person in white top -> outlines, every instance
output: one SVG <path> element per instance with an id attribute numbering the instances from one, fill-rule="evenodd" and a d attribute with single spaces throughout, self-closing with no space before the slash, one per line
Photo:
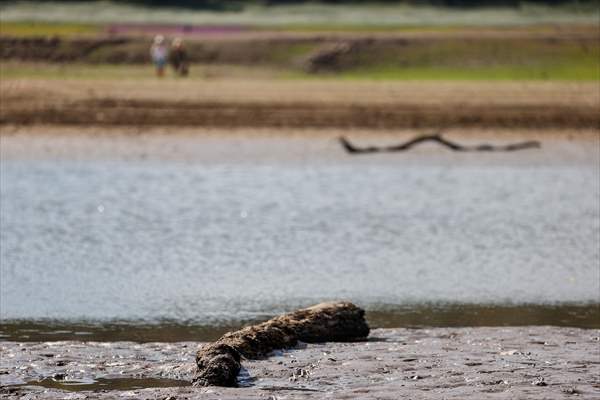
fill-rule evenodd
<path id="1" fill-rule="evenodd" d="M 150 54 L 154 65 L 156 70 L 156 76 L 160 77 L 164 76 L 164 72 L 167 61 L 168 55 L 168 49 L 165 43 L 164 37 L 161 35 L 157 35 L 154 39 L 153 43 L 150 49 Z"/>

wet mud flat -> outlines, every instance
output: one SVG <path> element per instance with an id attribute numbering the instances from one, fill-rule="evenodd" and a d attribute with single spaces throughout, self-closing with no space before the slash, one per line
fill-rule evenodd
<path id="1" fill-rule="evenodd" d="M 0 343 L 0 374 L 1 394 L 3 398 L 91 398 L 114 399 L 120 398 L 173 399 L 200 398 L 206 399 L 313 398 L 364 398 L 395 399 L 399 397 L 416 398 L 531 398 L 535 399 L 576 398 L 600 398 L 600 330 L 548 327 L 502 327 L 407 329 L 375 329 L 366 341 L 350 343 L 301 344 L 293 349 L 272 352 L 270 357 L 258 361 L 243 360 L 237 388 L 206 387 L 196 388 L 188 385 L 195 371 L 194 354 L 201 342 L 160 343 L 59 341 L 55 342 L 22 342 L 6 341 Z"/>

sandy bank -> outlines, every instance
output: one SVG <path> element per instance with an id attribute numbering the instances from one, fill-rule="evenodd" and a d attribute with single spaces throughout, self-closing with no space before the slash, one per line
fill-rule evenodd
<path id="1" fill-rule="evenodd" d="M 571 328 L 539 327 L 500 328 L 376 329 L 366 342 L 351 343 L 303 344 L 292 350 L 275 352 L 268 359 L 244 362 L 245 371 L 240 375 L 240 388 L 204 388 L 180 387 L 119 390 L 104 389 L 96 391 L 69 392 L 23 384 L 55 376 L 59 378 L 56 382 L 75 381 L 92 383 L 97 378 L 162 378 L 190 380 L 194 370 L 194 354 L 199 342 L 178 343 L 84 342 L 57 342 L 35 343 L 0 342 L 2 396 L 9 398 L 100 398 L 104 399 L 123 398 L 163 399 L 168 397 L 213 399 L 296 398 L 376 398 L 381 399 L 414 398 L 528 398 L 537 399 L 576 398 L 600 398 L 600 331 Z"/>
<path id="2" fill-rule="evenodd" d="M 3 106 L 0 110 L 0 124 L 54 124 L 120 126 L 195 126 L 199 127 L 354 128 L 385 129 L 412 128 L 446 129 L 454 127 L 539 128 L 598 128 L 600 124 L 598 109 L 600 98 L 596 83 L 547 83 L 383 82 L 236 80 L 213 80 L 165 81 L 150 80 L 126 81 L 92 80 L 16 80 L 4 80 L 0 85 Z"/>
<path id="3" fill-rule="evenodd" d="M 509 153 L 467 153 L 453 152 L 434 143 L 425 143 L 405 153 L 395 153 L 353 156 L 346 153 L 338 142 L 338 137 L 345 136 L 360 145 L 394 145 L 430 130 L 306 129 L 247 128 L 235 129 L 192 127 L 113 127 L 91 126 L 86 127 L 46 125 L 26 126 L 5 125 L 0 127 L 0 159 L 6 162 L 13 160 L 82 161 L 177 162 L 199 164 L 269 164 L 297 165 L 331 162 L 369 165 L 374 162 L 401 166 L 414 165 L 465 165 L 480 166 L 503 165 L 573 165 L 596 166 L 599 161 L 600 139 L 599 130 L 521 129 L 453 129 L 443 130 L 444 137 L 468 145 L 487 143 L 501 145 L 528 140 L 539 140 L 542 148 Z"/>

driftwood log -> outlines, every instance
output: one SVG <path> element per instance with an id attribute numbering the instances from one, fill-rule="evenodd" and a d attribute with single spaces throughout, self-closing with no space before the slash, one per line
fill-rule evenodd
<path id="1" fill-rule="evenodd" d="M 240 361 L 242 357 L 251 359 L 267 356 L 272 350 L 292 347 L 299 341 L 314 343 L 332 341 L 349 341 L 365 339 L 369 333 L 369 328 L 364 318 L 364 310 L 348 302 L 338 302 L 336 303 L 324 303 L 279 316 L 262 323 L 244 328 L 238 331 L 227 333 L 215 342 L 204 346 L 197 352 L 196 361 L 198 369 L 193 381 L 194 386 L 236 386 L 236 379 L 241 367 Z"/>
<path id="2" fill-rule="evenodd" d="M 392 146 L 376 147 L 358 147 L 352 144 L 349 140 L 344 137 L 340 137 L 339 140 L 343 148 L 350 154 L 360 154 L 382 152 L 398 152 L 410 150 L 413 146 L 426 142 L 434 142 L 446 147 L 454 151 L 466 152 L 481 151 L 486 151 L 490 152 L 495 151 L 514 151 L 542 147 L 538 141 L 529 141 L 505 145 L 498 145 L 484 144 L 472 146 L 467 146 L 452 142 L 444 138 L 439 134 L 434 134 L 430 135 L 422 135 L 401 144 Z"/>

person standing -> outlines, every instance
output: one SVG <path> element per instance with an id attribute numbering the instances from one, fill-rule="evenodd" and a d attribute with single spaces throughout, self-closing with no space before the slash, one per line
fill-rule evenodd
<path id="1" fill-rule="evenodd" d="M 175 38 L 172 43 L 169 58 L 171 64 L 173 68 L 176 75 L 181 76 L 187 76 L 189 71 L 187 53 L 184 46 L 181 38 Z"/>
<path id="2" fill-rule="evenodd" d="M 161 35 L 157 35 L 154 39 L 153 43 L 150 49 L 150 54 L 154 65 L 156 70 L 156 75 L 163 78 L 165 66 L 167 62 L 167 48 L 164 42 L 164 37 Z"/>

